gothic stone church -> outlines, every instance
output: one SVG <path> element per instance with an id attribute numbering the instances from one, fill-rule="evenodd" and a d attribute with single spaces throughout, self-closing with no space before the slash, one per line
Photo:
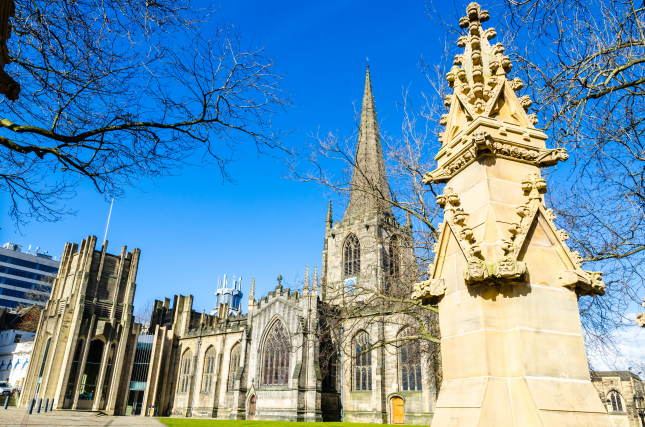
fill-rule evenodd
<path id="1" fill-rule="evenodd" d="M 240 313 L 241 281 L 218 283 L 216 308 L 210 314 L 193 312 L 193 296 L 180 296 L 155 302 L 151 322 L 146 331 L 132 319 L 139 250 L 128 253 L 124 246 L 120 255 L 107 254 L 107 241 L 98 250 L 96 237 L 89 237 L 79 245 L 66 243 L 61 267 L 38 330 L 31 363 L 19 405 L 25 408 L 33 398 L 57 409 L 90 409 L 118 415 L 142 415 L 236 419 L 310 421 L 335 421 L 430 425 L 436 399 L 434 373 L 422 357 L 411 357 L 414 343 L 392 349 L 382 348 L 363 353 L 373 342 L 393 339 L 406 330 L 381 321 L 364 322 L 359 319 L 344 327 L 340 339 L 347 352 L 334 360 L 335 369 L 321 369 L 320 325 L 322 308 L 339 304 L 352 285 L 364 289 L 381 287 L 391 276 L 401 274 L 399 261 L 415 259 L 411 250 L 402 249 L 411 238 L 411 224 L 399 225 L 390 207 L 371 194 L 389 191 L 368 68 L 350 201 L 341 221 L 334 223 L 329 206 L 320 276 L 315 271 L 311 285 L 307 276 L 303 292 L 284 289 L 280 283 L 266 296 L 256 300 L 252 283 L 247 314 Z"/>

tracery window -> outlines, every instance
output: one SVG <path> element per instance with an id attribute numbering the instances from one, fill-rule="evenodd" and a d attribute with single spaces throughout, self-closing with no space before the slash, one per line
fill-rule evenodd
<path id="1" fill-rule="evenodd" d="M 264 354 L 262 359 L 264 363 L 263 385 L 284 385 L 288 384 L 290 341 L 287 333 L 282 322 L 276 321 L 272 327 L 265 341 Z"/>
<path id="2" fill-rule="evenodd" d="M 210 346 L 205 354 L 204 362 L 202 386 L 202 393 L 211 393 L 214 373 L 215 363 L 215 350 L 213 346 Z"/>
<path id="3" fill-rule="evenodd" d="M 235 378 L 239 369 L 240 360 L 241 352 L 241 348 L 240 344 L 236 344 L 231 351 L 229 372 L 228 389 L 229 391 L 233 390 Z"/>
<path id="4" fill-rule="evenodd" d="M 344 246 L 343 254 L 344 266 L 344 273 L 345 277 L 354 277 L 360 275 L 360 243 L 356 235 L 352 234 L 346 239 Z"/>
<path id="5" fill-rule="evenodd" d="M 608 406 L 611 406 L 611 410 L 614 412 L 623 412 L 623 408 L 622 399 L 620 395 L 617 391 L 613 390 L 608 394 L 607 400 Z"/>
<path id="6" fill-rule="evenodd" d="M 390 239 L 389 246 L 388 256 L 389 260 L 389 275 L 395 278 L 399 277 L 400 271 L 400 256 L 399 241 L 396 235 Z"/>
<path id="7" fill-rule="evenodd" d="M 354 360 L 355 358 L 354 376 L 353 387 L 354 390 L 372 390 L 372 368 L 371 351 L 365 351 L 371 348 L 369 335 L 363 331 L 357 334 L 354 341 L 355 355 Z"/>
<path id="8" fill-rule="evenodd" d="M 180 377 L 179 388 L 180 386 L 179 392 L 184 393 L 188 392 L 189 385 L 190 381 L 191 365 L 192 359 L 192 352 L 188 349 L 184 354 L 181 364 L 180 369 Z"/>
<path id="9" fill-rule="evenodd" d="M 413 340 L 402 345 L 399 350 L 399 369 L 401 377 L 402 391 L 422 391 L 421 360 L 421 348 L 419 340 Z M 413 331 L 408 328 L 400 335 L 403 337 L 413 335 Z"/>

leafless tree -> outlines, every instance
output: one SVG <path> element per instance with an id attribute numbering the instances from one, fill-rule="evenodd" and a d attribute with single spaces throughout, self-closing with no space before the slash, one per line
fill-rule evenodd
<path id="1" fill-rule="evenodd" d="M 17 101 L 0 100 L 0 188 L 10 199 L 9 213 L 18 226 L 31 218 L 53 222 L 73 211 L 65 206 L 79 184 L 87 182 L 107 198 L 122 197 L 127 188 L 140 184 L 142 180 L 172 174 L 178 167 L 199 162 L 215 162 L 224 181 L 231 181 L 226 165 L 240 157 L 246 142 L 262 153 L 286 150 L 281 143 L 284 132 L 272 129 L 272 115 L 290 106 L 290 96 L 280 89 L 281 76 L 274 72 L 275 64 L 258 41 L 244 36 L 235 26 L 214 22 L 214 9 L 195 10 L 188 0 L 115 0 L 107 2 L 95 0 L 54 1 L 50 0 L 16 0 L 13 34 L 9 41 L 10 64 L 5 68 L 21 85 L 20 97 Z"/>
<path id="2" fill-rule="evenodd" d="M 152 316 L 153 301 L 151 299 L 147 299 L 147 300 L 137 305 L 134 312 L 134 316 L 135 322 L 141 324 L 142 326 L 147 328 L 150 324 Z"/>
<path id="3" fill-rule="evenodd" d="M 356 359 L 357 355 L 352 338 L 360 329 L 389 330 L 371 338 L 370 346 L 363 351 L 396 354 L 405 348 L 410 358 L 418 358 L 426 367 L 425 372 L 434 372 L 434 382 L 438 388 L 441 383 L 438 318 L 436 305 L 425 305 L 411 297 L 413 283 L 425 279 L 428 265 L 434 257 L 433 246 L 438 236 L 437 226 L 442 220 L 443 211 L 436 205 L 435 199 L 442 189 L 435 185 L 428 186 L 423 183 L 423 175 L 434 168 L 434 153 L 438 150 L 437 125 L 439 116 L 445 111 L 441 94 L 443 84 L 432 89 L 439 92 L 422 96 L 422 105 L 415 109 L 406 89 L 400 106 L 403 116 L 400 136 L 393 137 L 383 134 L 386 172 L 391 193 L 383 195 L 378 182 L 372 181 L 356 159 L 356 150 L 359 114 L 356 114 L 356 133 L 346 138 L 334 133 L 311 136 L 297 158 L 290 158 L 288 178 L 298 181 L 316 183 L 324 188 L 339 205 L 346 205 L 352 188 L 352 174 L 363 174 L 366 178 L 359 189 L 354 181 L 354 190 L 383 201 L 391 206 L 400 226 L 393 226 L 398 234 L 408 236 L 402 240 L 397 262 L 399 267 L 394 275 L 389 267 L 395 261 L 387 250 L 383 252 L 383 257 L 373 265 L 361 265 L 361 271 L 381 268 L 385 275 L 377 286 L 358 283 L 350 289 L 326 289 L 325 300 L 320 308 L 320 349 L 319 362 L 325 378 L 337 378 L 341 356 L 347 361 Z M 381 250 L 388 245 L 387 237 L 361 241 L 361 253 Z"/>

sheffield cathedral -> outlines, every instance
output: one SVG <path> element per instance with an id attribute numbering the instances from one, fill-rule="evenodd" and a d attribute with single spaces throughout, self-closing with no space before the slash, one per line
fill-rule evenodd
<path id="1" fill-rule="evenodd" d="M 40 322 L 31 363 L 19 406 L 26 407 L 32 399 L 41 400 L 55 409 L 94 410 L 109 414 L 258 420 L 335 421 L 430 425 L 436 400 L 436 383 L 434 370 L 416 344 L 371 347 L 374 342 L 395 341 L 407 329 L 382 317 L 346 319 L 333 337 L 321 337 L 326 317 L 353 298 L 352 304 L 360 304 L 364 296 L 402 282 L 411 288 L 417 277 L 410 220 L 400 225 L 386 201 L 389 190 L 368 67 L 366 78 L 350 199 L 341 221 L 334 222 L 330 205 L 327 213 L 321 271 L 306 272 L 303 290 L 295 291 L 283 287 L 280 276 L 274 290 L 256 300 L 254 280 L 250 286 L 247 314 L 241 313 L 242 279 L 218 282 L 215 308 L 209 313 L 193 311 L 193 296 L 178 295 L 154 302 L 150 323 L 145 327 L 133 321 L 133 304 L 140 251 L 123 248 L 119 256 L 107 253 L 107 240 L 98 249 L 96 237 L 90 236 L 79 244 L 66 244 L 59 272 Z"/>

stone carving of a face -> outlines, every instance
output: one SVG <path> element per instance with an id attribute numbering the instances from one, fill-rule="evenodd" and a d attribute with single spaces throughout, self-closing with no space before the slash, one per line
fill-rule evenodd
<path id="1" fill-rule="evenodd" d="M 469 273 L 471 278 L 475 280 L 482 279 L 484 275 L 484 266 L 479 262 L 475 261 L 471 261 L 468 265 Z"/>
<path id="2" fill-rule="evenodd" d="M 504 277 L 511 277 L 516 275 L 515 261 L 509 257 L 503 257 L 498 263 L 498 272 L 499 276 Z"/>
<path id="3" fill-rule="evenodd" d="M 482 260 L 478 259 L 471 259 L 468 263 L 464 272 L 464 276 L 467 282 L 482 281 L 488 277 L 488 272 L 487 268 L 485 264 Z"/>

